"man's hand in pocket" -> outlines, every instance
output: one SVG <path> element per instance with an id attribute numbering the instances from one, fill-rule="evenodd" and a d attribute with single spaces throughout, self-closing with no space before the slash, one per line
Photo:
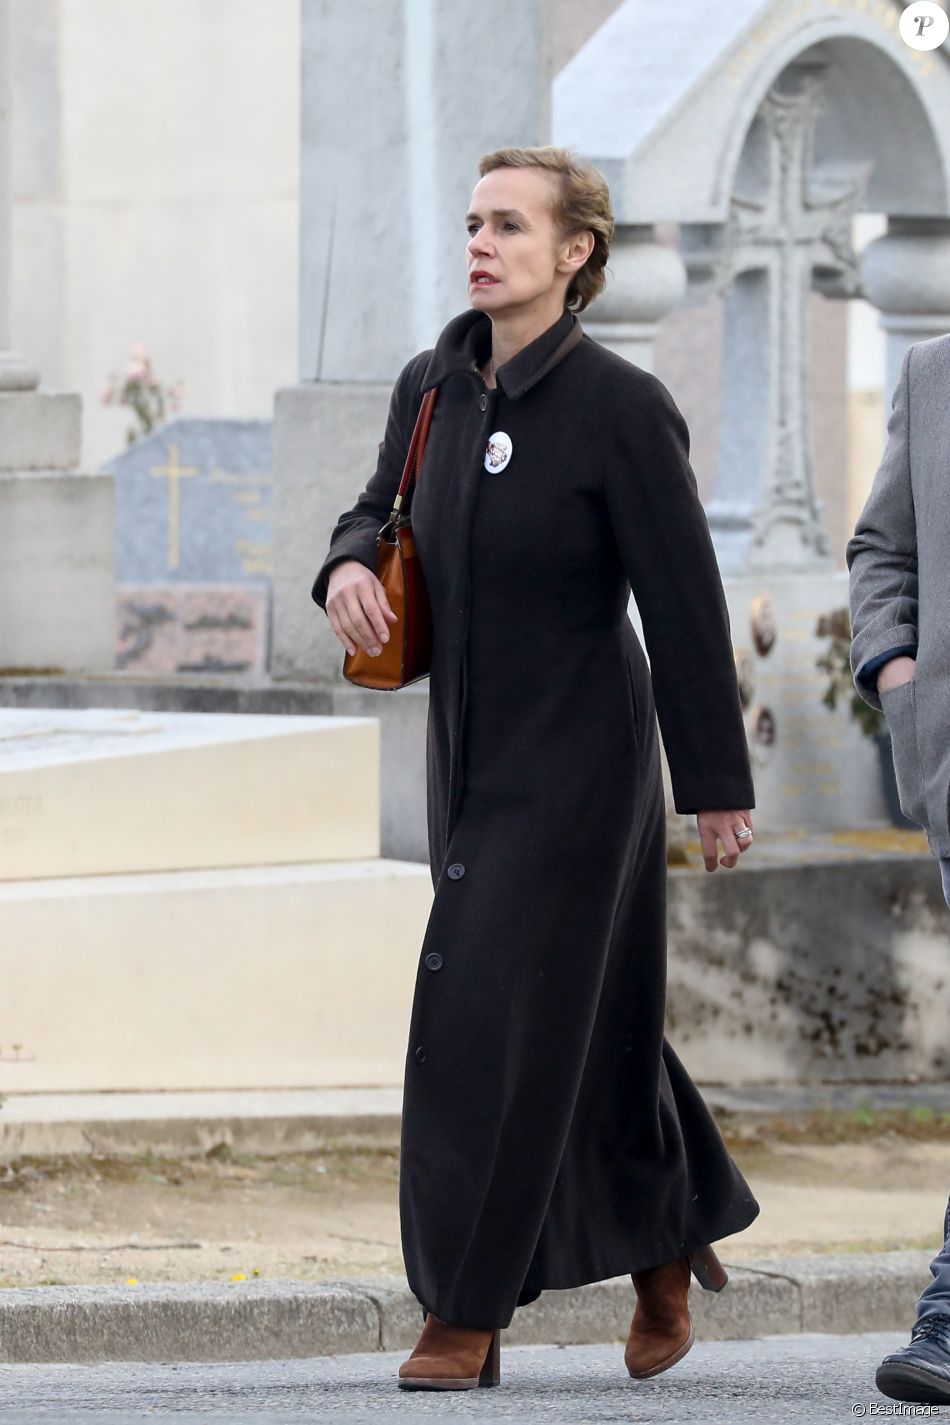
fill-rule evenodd
<path id="1" fill-rule="evenodd" d="M 877 690 L 879 694 L 894 689 L 913 679 L 915 675 L 916 662 L 914 658 L 906 656 L 898 656 L 885 663 L 879 671 L 877 681 Z"/>

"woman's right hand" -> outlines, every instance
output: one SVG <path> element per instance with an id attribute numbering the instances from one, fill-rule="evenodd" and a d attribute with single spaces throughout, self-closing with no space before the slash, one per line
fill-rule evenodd
<path id="1" fill-rule="evenodd" d="M 389 636 L 387 621 L 396 623 L 397 617 L 391 608 L 382 584 L 374 572 L 360 561 L 347 559 L 334 566 L 328 578 L 326 610 L 332 629 L 350 655 L 354 654 L 356 642 L 372 656 L 378 655 Z"/>

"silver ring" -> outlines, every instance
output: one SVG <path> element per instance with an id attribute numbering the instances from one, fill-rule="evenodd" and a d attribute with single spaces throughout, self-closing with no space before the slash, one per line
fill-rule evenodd
<path id="1" fill-rule="evenodd" d="M 735 834 L 737 840 L 745 840 L 753 838 L 753 830 L 747 826 L 736 831 Z"/>

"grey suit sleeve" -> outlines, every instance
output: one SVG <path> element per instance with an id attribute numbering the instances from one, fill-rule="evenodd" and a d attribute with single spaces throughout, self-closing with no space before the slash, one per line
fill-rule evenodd
<path id="1" fill-rule="evenodd" d="M 858 692 L 872 707 L 882 708 L 876 688 L 860 677 L 865 664 L 887 651 L 904 645 L 916 647 L 918 640 L 918 581 L 917 536 L 909 457 L 910 380 L 913 350 L 910 346 L 904 356 L 900 377 L 893 396 L 885 450 L 868 498 L 846 550 L 849 570 L 852 638 L 851 663 Z"/>

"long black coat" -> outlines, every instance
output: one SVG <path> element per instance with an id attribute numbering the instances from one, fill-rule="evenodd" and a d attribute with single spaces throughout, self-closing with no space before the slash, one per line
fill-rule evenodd
<path id="1" fill-rule="evenodd" d="M 753 793 L 723 590 L 688 454 L 686 425 L 663 383 L 588 338 L 570 311 L 497 371 L 497 389 L 489 391 L 475 368 L 490 352 L 490 320 L 471 310 L 449 322 L 434 348 L 413 358 L 397 379 L 376 473 L 336 527 L 311 595 L 324 608 L 329 570 L 350 557 L 375 568 L 377 531 L 389 515 L 422 392 L 441 387 L 411 517 L 435 621 L 427 741 L 427 808 L 434 901 L 420 952 L 405 1069 L 400 1176 L 402 1240 L 409 1284 L 421 1304 L 445 1321 L 486 1328 L 509 1325 L 514 1309 L 541 1293 L 650 1267 L 746 1227 L 760 1210 L 690 1078 L 664 1037 L 666 954 L 665 814 L 655 713 L 659 715 L 678 811 L 752 807 Z M 504 430 L 514 446 L 508 468 L 490 474 L 482 464 L 489 435 Z M 626 613 L 631 585 L 641 614 L 650 666 Z"/>

